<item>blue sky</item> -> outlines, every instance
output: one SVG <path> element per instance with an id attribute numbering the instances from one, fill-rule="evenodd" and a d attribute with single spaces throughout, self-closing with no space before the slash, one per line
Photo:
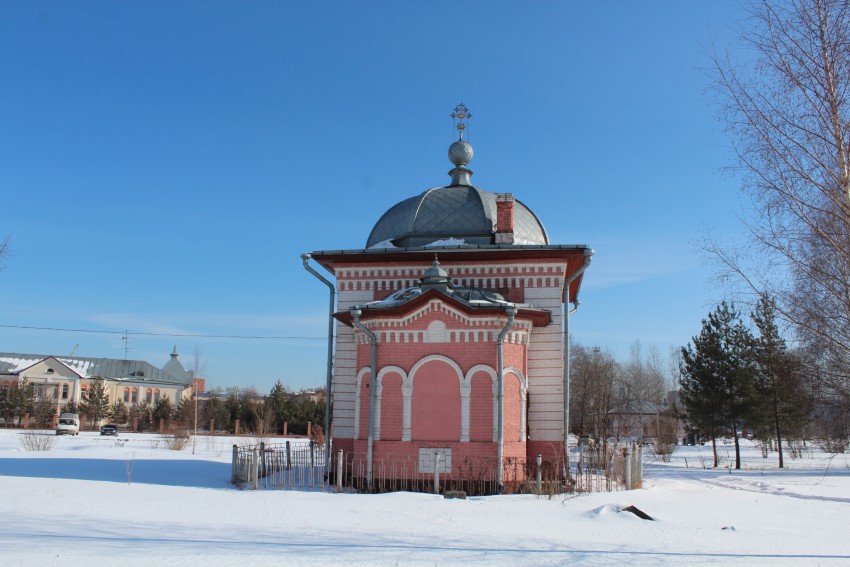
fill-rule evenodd
<path id="1" fill-rule="evenodd" d="M 396 202 L 449 181 L 447 147 L 455 138 L 449 113 L 461 101 L 473 112 L 468 138 L 475 149 L 473 184 L 495 192 L 512 192 L 540 216 L 554 244 L 589 244 L 597 252 L 582 289 L 582 305 L 571 326 L 579 342 L 604 346 L 624 360 L 635 339 L 665 352 L 688 341 L 722 292 L 708 282 L 712 272 L 694 246 L 707 228 L 737 239 L 738 181 L 720 170 L 733 159 L 708 89 L 711 45 L 731 46 L 733 25 L 744 16 L 737 2 L 94 2 L 0 1 L 0 236 L 10 235 L 12 251 L 0 278 L 0 351 L 69 354 L 78 343 L 78 356 L 123 357 L 123 330 L 164 335 L 131 334 L 129 356 L 162 366 L 175 343 L 186 366 L 198 348 L 212 386 L 252 386 L 266 392 L 278 378 L 292 389 L 324 383 L 327 289 L 301 268 L 300 254 L 314 250 L 360 248 L 380 215 Z M 186 334 L 304 337 L 308 339 L 232 339 L 177 336 Z M 111 331 L 115 334 L 30 330 L 9 326 Z"/>

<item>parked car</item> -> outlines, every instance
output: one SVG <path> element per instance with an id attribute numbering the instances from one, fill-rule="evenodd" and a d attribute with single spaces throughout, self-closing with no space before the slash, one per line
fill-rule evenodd
<path id="1" fill-rule="evenodd" d="M 56 430 L 56 435 L 68 434 L 73 435 L 78 435 L 79 433 L 80 423 L 79 414 L 73 413 L 61 413 L 58 422 Z"/>
<path id="2" fill-rule="evenodd" d="M 117 425 L 113 424 L 106 424 L 100 427 L 100 435 L 103 436 L 105 435 L 118 436 L 119 431 Z"/>

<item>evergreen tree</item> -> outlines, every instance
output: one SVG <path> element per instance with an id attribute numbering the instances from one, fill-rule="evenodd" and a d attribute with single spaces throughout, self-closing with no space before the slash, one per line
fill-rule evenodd
<path id="1" fill-rule="evenodd" d="M 12 393 L 9 389 L 0 390 L 0 414 L 3 418 L 5 427 L 9 427 L 9 423 L 14 413 L 14 403 Z"/>
<path id="2" fill-rule="evenodd" d="M 81 399 L 80 408 L 94 426 L 109 415 L 110 406 L 108 393 L 107 393 L 104 379 L 101 377 L 97 377 L 90 383 L 86 397 Z"/>
<path id="3" fill-rule="evenodd" d="M 229 430 L 231 424 L 230 419 L 230 412 L 223 401 L 217 397 L 213 397 L 204 401 L 200 412 L 202 419 L 201 424 L 206 427 L 208 427 L 212 419 L 215 429 Z"/>
<path id="4" fill-rule="evenodd" d="M 279 379 L 272 388 L 269 396 L 265 399 L 266 407 L 266 418 L 273 420 L 272 426 L 275 432 L 283 434 L 283 420 L 281 415 L 281 411 L 287 400 L 287 392 Z"/>
<path id="5" fill-rule="evenodd" d="M 776 320 L 775 305 L 769 296 L 763 295 L 751 316 L 759 334 L 755 343 L 755 352 L 759 370 L 756 385 L 760 397 L 765 428 L 776 437 L 779 460 L 779 468 L 784 468 L 784 461 L 782 443 L 784 435 L 794 432 L 800 433 L 811 410 L 811 400 L 803 385 L 802 366 L 798 358 L 788 352 L 785 341 L 780 335 Z"/>
<path id="6" fill-rule="evenodd" d="M 35 393 L 34 386 L 30 384 L 27 378 L 23 378 L 17 385 L 17 387 L 11 390 L 12 410 L 18 419 L 18 427 L 21 427 L 21 421 L 24 415 L 33 413 L 35 401 Z"/>
<path id="7" fill-rule="evenodd" d="M 226 427 L 224 422 L 221 423 L 221 428 L 226 429 L 232 432 L 234 430 L 231 426 L 234 422 L 242 416 L 242 402 L 236 393 L 232 392 L 227 398 L 223 404 L 227 414 Z M 219 423 L 217 419 L 216 421 L 217 425 Z"/>
<path id="8" fill-rule="evenodd" d="M 119 399 L 114 402 L 111 407 L 109 415 L 114 423 L 119 424 L 125 424 L 128 419 L 128 411 L 126 406 L 124 402 Z"/>
<path id="9" fill-rule="evenodd" d="M 194 413 L 194 404 L 195 406 L 194 398 L 195 394 L 193 393 L 191 398 L 181 398 L 178 402 L 174 410 L 174 419 L 179 423 L 185 425 L 189 424 L 193 421 Z"/>
<path id="10" fill-rule="evenodd" d="M 40 429 L 48 429 L 52 427 L 53 419 L 56 414 L 56 407 L 50 397 L 44 396 L 34 404 L 32 416 L 36 427 Z"/>
<path id="11" fill-rule="evenodd" d="M 157 424 L 164 422 L 167 424 L 172 418 L 174 414 L 174 406 L 169 397 L 161 397 L 155 405 L 152 411 L 153 417 L 156 420 Z"/>
<path id="12" fill-rule="evenodd" d="M 754 339 L 749 331 L 743 324 L 735 308 L 723 302 L 702 322 L 702 330 L 682 351 L 680 394 L 684 418 L 691 428 L 711 437 L 714 456 L 714 467 L 718 466 L 716 438 L 721 429 L 731 426 L 735 446 L 736 469 L 740 469 L 740 458 L 739 427 L 756 418 L 758 405 L 755 388 L 756 368 L 753 345 Z"/>
<path id="13" fill-rule="evenodd" d="M 146 402 L 142 402 L 144 403 L 132 405 L 129 410 L 129 420 L 132 421 L 136 420 L 136 424 L 140 432 L 146 431 L 150 428 L 152 421 L 152 415 L 151 406 Z"/>
<path id="14" fill-rule="evenodd" d="M 69 401 L 62 406 L 61 413 L 80 413 L 78 405 L 74 401 Z"/>

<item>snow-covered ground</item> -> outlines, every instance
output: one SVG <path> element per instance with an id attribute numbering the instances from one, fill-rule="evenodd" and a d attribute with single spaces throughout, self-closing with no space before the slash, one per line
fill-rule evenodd
<path id="1" fill-rule="evenodd" d="M 0 566 L 105 565 L 163 567 L 181 565 L 614 565 L 850 565 L 850 458 L 809 451 L 799 459 L 787 459 L 788 470 L 776 470 L 776 453 L 763 460 L 757 447 L 745 446 L 745 471 L 704 469 L 711 464 L 710 447 L 679 447 L 670 463 L 647 462 L 644 489 L 629 492 L 599 493 L 570 497 L 499 496 L 450 501 L 434 495 L 404 493 L 371 495 L 239 490 L 229 485 L 232 437 L 199 438 L 196 450 L 170 451 L 156 435 L 122 435 L 118 440 L 89 433 L 56 439 L 50 452 L 24 452 L 19 431 L 0 431 Z M 633 504 L 656 519 L 648 522 L 620 509 Z M 723 446 L 724 466 L 734 457 L 731 446 Z"/>

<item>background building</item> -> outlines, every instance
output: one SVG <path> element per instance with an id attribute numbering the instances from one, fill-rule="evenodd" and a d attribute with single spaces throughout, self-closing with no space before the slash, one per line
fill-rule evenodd
<path id="1" fill-rule="evenodd" d="M 57 404 L 57 410 L 69 403 L 80 404 L 94 380 L 102 377 L 110 403 L 121 401 L 128 405 L 146 403 L 154 406 L 160 399 L 167 398 L 175 405 L 182 399 L 192 395 L 193 374 L 182 367 L 175 347 L 169 360 L 161 370 L 145 361 L 13 353 L 0 353 L 0 387 L 4 396 L 24 380 L 33 386 L 37 402 L 48 398 Z"/>

